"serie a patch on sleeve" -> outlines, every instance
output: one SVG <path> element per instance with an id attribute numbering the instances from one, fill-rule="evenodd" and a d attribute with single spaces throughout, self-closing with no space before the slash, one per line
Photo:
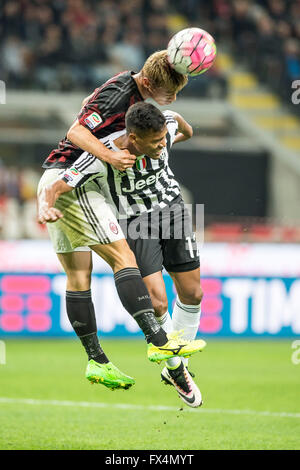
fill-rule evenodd
<path id="1" fill-rule="evenodd" d="M 99 114 L 95 112 L 94 112 L 86 118 L 85 117 L 84 121 L 90 129 L 93 129 L 103 122 L 103 121 Z"/>
<path id="2" fill-rule="evenodd" d="M 77 168 L 73 167 L 72 168 L 66 169 L 62 177 L 63 181 L 65 181 L 69 186 L 74 187 L 79 183 L 84 176 L 84 175 L 77 170 Z"/>

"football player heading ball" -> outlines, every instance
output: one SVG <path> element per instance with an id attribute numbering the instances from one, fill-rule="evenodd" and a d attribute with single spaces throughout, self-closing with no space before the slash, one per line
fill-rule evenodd
<path id="1" fill-rule="evenodd" d="M 86 376 L 92 381 L 98 381 L 111 388 L 126 388 L 135 382 L 116 369 L 108 360 L 98 341 L 96 319 L 90 289 L 92 264 L 91 249 L 108 262 L 114 273 L 117 290 L 123 305 L 139 324 L 147 339 L 155 347 L 148 351 L 149 360 L 158 360 L 167 354 L 160 348 L 168 343 L 168 338 L 153 314 L 153 305 L 136 263 L 135 257 L 126 242 L 121 230 L 111 231 L 110 219 L 116 227 L 118 223 L 106 203 L 96 182 L 92 182 L 81 190 L 75 190 L 77 200 L 71 204 L 74 214 L 70 216 L 69 229 L 53 236 L 53 242 L 56 253 L 67 275 L 66 307 L 69 320 L 86 350 L 89 360 Z M 60 174 L 73 164 L 79 156 L 86 155 L 88 163 L 91 157 L 107 162 L 120 171 L 124 171 L 135 163 L 136 157 L 126 150 L 113 151 L 107 148 L 101 140 L 111 134 L 125 128 L 125 114 L 130 105 L 148 98 L 152 98 L 161 105 L 168 104 L 176 99 L 176 94 L 187 84 L 187 76 L 177 73 L 169 64 L 166 51 L 158 51 L 148 58 L 140 72 L 124 72 L 114 76 L 85 99 L 78 117 L 69 130 L 66 137 L 60 142 L 58 148 L 52 151 L 42 166 L 47 169 L 41 179 L 38 190 L 40 209 L 40 222 L 50 223 L 57 219 L 56 208 L 45 202 L 48 185 L 60 178 Z M 187 341 L 185 348 L 179 347 L 178 339 L 172 339 L 172 345 L 167 345 L 169 350 L 180 351 L 179 355 L 185 355 L 184 349 L 190 354 L 203 348 L 203 342 Z M 80 217 L 81 225 L 74 223 L 74 217 Z"/>
<path id="2" fill-rule="evenodd" d="M 55 206 L 63 218 L 51 226 L 53 240 L 61 230 L 60 241 L 69 231 L 69 218 L 75 218 L 71 202 L 76 203 L 76 195 L 72 189 L 81 190 L 89 184 L 90 178 L 95 178 L 105 200 L 110 204 L 127 236 L 127 241 L 135 256 L 142 276 L 151 297 L 157 320 L 167 334 L 175 330 L 182 330 L 184 339 L 193 341 L 197 334 L 201 313 L 200 304 L 202 297 L 200 282 L 200 263 L 190 217 L 184 205 L 180 192 L 180 188 L 168 164 L 169 154 L 172 144 L 189 139 L 193 132 L 191 126 L 177 113 L 167 111 L 163 113 L 150 103 L 140 102 L 131 106 L 125 116 L 126 129 L 111 134 L 103 140 L 106 146 L 115 150 L 125 148 L 138 157 L 136 167 L 121 173 L 91 156 L 89 161 L 84 154 L 74 164 L 72 168 L 65 171 L 61 176 L 62 180 L 48 186 L 53 193 L 49 200 L 53 200 L 59 196 Z M 202 401 L 201 392 L 193 380 L 185 364 L 185 358 L 172 357 L 166 361 L 166 365 L 161 374 L 163 382 L 174 386 L 180 397 L 188 406 L 195 407 L 201 406 Z M 178 294 L 171 319 L 168 310 L 168 302 L 162 272 L 163 266 L 168 271 L 174 282 Z M 76 225 L 82 225 L 82 221 L 77 217 Z"/>

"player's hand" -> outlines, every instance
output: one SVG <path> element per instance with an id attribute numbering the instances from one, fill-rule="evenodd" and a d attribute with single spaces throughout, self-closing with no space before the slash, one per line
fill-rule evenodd
<path id="1" fill-rule="evenodd" d="M 46 203 L 39 205 L 38 218 L 38 223 L 40 224 L 57 222 L 56 221 L 63 217 L 63 215 L 60 210 L 54 207 L 48 207 L 47 203 Z"/>
<path id="2" fill-rule="evenodd" d="M 63 217 L 63 215 L 60 210 L 54 207 L 56 201 L 60 194 L 74 189 L 61 180 L 59 180 L 43 188 L 42 190 L 38 195 L 37 203 L 38 211 L 38 223 L 42 224 L 45 223 L 52 223 Z"/>
<path id="3" fill-rule="evenodd" d="M 126 149 L 116 152 L 111 152 L 108 162 L 113 166 L 120 171 L 125 171 L 127 168 L 131 168 L 134 164 L 136 160 L 136 156 L 131 154 L 130 153 L 127 149 Z"/>

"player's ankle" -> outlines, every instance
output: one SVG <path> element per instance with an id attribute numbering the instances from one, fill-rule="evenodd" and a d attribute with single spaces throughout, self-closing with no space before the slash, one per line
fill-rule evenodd
<path id="1" fill-rule="evenodd" d="M 92 360 L 100 364 L 105 364 L 109 363 L 109 361 L 106 355 L 105 354 L 105 353 L 101 354 L 100 354 L 94 357 L 88 357 L 88 360 Z"/>
<path id="2" fill-rule="evenodd" d="M 170 370 L 174 370 L 178 368 L 180 366 L 181 362 L 181 358 L 177 357 L 173 357 L 175 358 L 171 358 L 166 361 L 166 367 Z"/>
<path id="3" fill-rule="evenodd" d="M 149 334 L 146 339 L 147 339 L 147 343 L 151 343 L 155 346 L 160 347 L 164 345 L 169 341 L 165 332 L 161 327 L 156 333 Z"/>
<path id="4" fill-rule="evenodd" d="M 180 360 L 180 362 L 176 368 L 171 368 L 171 369 L 167 366 L 169 372 L 172 377 L 172 374 L 175 374 L 175 377 L 180 371 L 180 374 L 183 370 L 183 366 L 184 367 L 182 362 Z"/>

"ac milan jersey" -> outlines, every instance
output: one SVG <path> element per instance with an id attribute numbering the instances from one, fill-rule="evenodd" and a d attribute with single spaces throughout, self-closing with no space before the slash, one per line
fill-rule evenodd
<path id="1" fill-rule="evenodd" d="M 102 138 L 125 128 L 125 115 L 129 107 L 136 102 L 143 101 L 143 98 L 140 93 L 133 77 L 135 72 L 126 71 L 114 76 L 100 87 L 95 90 L 92 96 L 81 110 L 78 116 L 78 120 L 81 125 L 85 127 L 96 137 L 100 140 Z M 53 150 L 43 164 L 43 168 L 67 168 L 75 162 L 84 152 L 82 149 L 76 146 L 69 140 L 65 137 L 59 144 L 58 148 Z"/>
<path id="2" fill-rule="evenodd" d="M 100 160 L 87 152 L 81 155 L 71 168 L 62 173 L 62 179 L 71 186 L 76 187 L 81 185 L 88 180 L 94 178 L 98 185 L 107 202 L 113 205 L 118 212 L 120 218 L 127 218 L 139 215 L 146 212 L 151 212 L 157 207 L 163 208 L 171 204 L 174 199 L 180 194 L 180 188 L 168 163 L 169 157 L 169 152 L 172 145 L 179 125 L 170 112 L 164 111 L 168 132 L 166 136 L 167 145 L 162 151 L 158 159 L 152 159 L 145 155 L 139 156 L 136 161 L 133 167 L 123 172 L 119 171 L 109 164 Z M 115 140 L 126 133 L 125 129 L 111 134 L 99 140 L 111 150 L 115 151 L 119 150 L 114 143 Z"/>

